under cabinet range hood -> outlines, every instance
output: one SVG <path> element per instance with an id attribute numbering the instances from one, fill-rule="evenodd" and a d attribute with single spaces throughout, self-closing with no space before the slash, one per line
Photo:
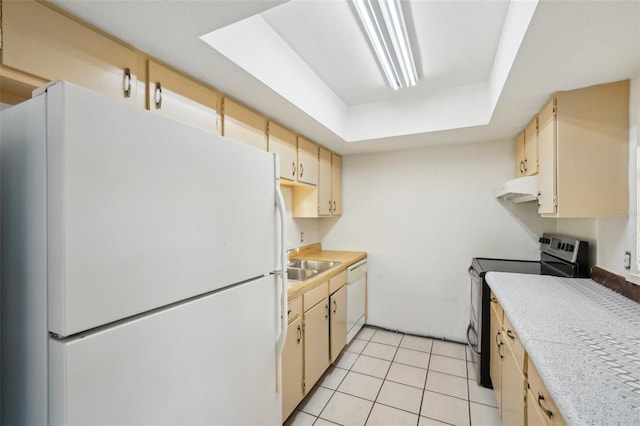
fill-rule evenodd
<path id="1" fill-rule="evenodd" d="M 506 182 L 496 191 L 496 197 L 500 199 L 507 200 L 517 203 L 527 202 L 536 200 L 538 195 L 538 183 L 537 176 L 527 176 L 514 179 Z"/>

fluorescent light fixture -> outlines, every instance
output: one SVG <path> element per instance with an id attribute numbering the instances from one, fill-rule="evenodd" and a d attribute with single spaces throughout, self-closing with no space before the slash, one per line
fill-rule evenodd
<path id="1" fill-rule="evenodd" d="M 366 33 L 375 54 L 386 78 L 391 87 L 396 90 L 402 87 L 416 86 L 418 80 L 415 64 L 401 7 L 400 0 L 352 0 L 358 16 Z"/>

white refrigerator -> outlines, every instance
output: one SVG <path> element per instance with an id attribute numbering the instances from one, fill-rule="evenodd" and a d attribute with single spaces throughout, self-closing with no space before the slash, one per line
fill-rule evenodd
<path id="1" fill-rule="evenodd" d="M 1 310 L 1 424 L 50 425 L 170 425 L 248 425 L 281 424 L 280 355 L 287 327 L 280 314 L 287 309 L 282 240 L 282 199 L 279 190 L 277 158 L 272 154 L 184 125 L 65 82 L 57 82 L 29 101 L 0 112 Z"/>

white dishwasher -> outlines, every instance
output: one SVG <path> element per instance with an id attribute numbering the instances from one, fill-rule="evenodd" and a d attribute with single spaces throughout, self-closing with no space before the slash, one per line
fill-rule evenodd
<path id="1" fill-rule="evenodd" d="M 352 340 L 365 323 L 366 295 L 367 271 L 367 258 L 348 266 L 346 278 L 347 284 L 347 344 Z"/>

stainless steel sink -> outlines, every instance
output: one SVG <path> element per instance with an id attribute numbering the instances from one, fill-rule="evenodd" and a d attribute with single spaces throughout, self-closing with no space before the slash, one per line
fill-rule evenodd
<path id="1" fill-rule="evenodd" d="M 325 271 L 338 265 L 342 262 L 337 262 L 317 260 L 296 259 L 289 262 L 288 266 L 291 268 L 298 268 L 306 270 L 315 270 L 319 272 Z"/>
<path id="2" fill-rule="evenodd" d="M 288 267 L 287 271 L 287 275 L 288 281 L 304 281 L 309 278 L 319 273 L 321 271 L 310 269 L 304 269 L 292 267 Z"/>
<path id="3" fill-rule="evenodd" d="M 302 282 L 322 272 L 340 264 L 340 262 L 325 261 L 319 260 L 293 259 L 289 262 L 287 272 L 289 282 Z"/>

